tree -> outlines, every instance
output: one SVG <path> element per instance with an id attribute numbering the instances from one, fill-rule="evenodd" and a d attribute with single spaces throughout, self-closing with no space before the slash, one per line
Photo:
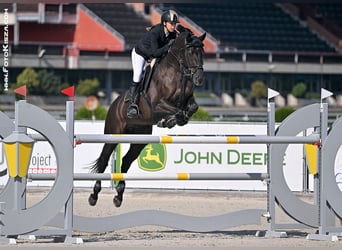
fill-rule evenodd
<path id="1" fill-rule="evenodd" d="M 307 88 L 305 84 L 303 82 L 299 82 L 301 83 L 297 83 L 293 88 L 292 91 L 292 95 L 298 98 L 302 98 L 305 97 L 306 91 L 307 93 Z"/>
<path id="2" fill-rule="evenodd" d="M 16 84 L 11 88 L 15 89 L 22 86 L 26 84 L 27 88 L 30 90 L 35 88 L 39 86 L 39 83 L 38 76 L 35 70 L 29 67 L 27 68 L 26 68 L 18 75 Z"/>
<path id="3" fill-rule="evenodd" d="M 263 81 L 257 80 L 251 84 L 251 91 L 250 95 L 253 107 L 254 106 L 258 106 L 260 105 L 259 100 L 262 98 L 267 97 L 267 88 Z"/>
<path id="4" fill-rule="evenodd" d="M 257 80 L 251 84 L 251 97 L 260 98 L 267 97 L 267 88 L 263 81 Z"/>
<path id="5" fill-rule="evenodd" d="M 60 79 L 52 72 L 48 72 L 45 68 L 44 70 L 40 70 L 38 73 L 39 87 L 35 89 L 37 94 L 49 95 L 58 93 L 60 90 Z"/>
<path id="6" fill-rule="evenodd" d="M 76 92 L 77 94 L 82 96 L 97 95 L 97 92 L 99 88 L 100 84 L 99 80 L 96 78 L 92 79 L 90 79 L 80 80 L 76 88 Z"/>

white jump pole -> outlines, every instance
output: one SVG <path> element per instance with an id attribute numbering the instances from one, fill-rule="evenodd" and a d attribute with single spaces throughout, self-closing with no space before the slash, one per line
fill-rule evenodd
<path id="1" fill-rule="evenodd" d="M 184 173 L 162 174 L 157 174 L 117 173 L 104 173 L 100 174 L 84 173 L 74 173 L 74 181 L 104 180 L 119 181 L 123 180 L 132 181 L 163 181 L 167 180 L 172 181 L 181 181 L 204 180 L 243 180 L 258 180 L 262 181 L 269 178 L 267 173 Z M 28 174 L 28 179 L 32 181 L 43 181 L 54 180 L 56 176 L 55 174 Z"/>
<path id="2" fill-rule="evenodd" d="M 151 143 L 174 144 L 245 144 L 312 144 L 320 142 L 320 134 L 313 134 L 306 136 L 279 136 L 257 135 L 230 135 L 226 136 L 220 135 L 210 135 L 206 136 L 200 135 L 196 136 L 182 135 L 171 136 L 167 135 L 159 136 L 136 134 L 138 135 L 116 134 L 76 134 L 75 137 L 76 144 L 87 143 L 124 143 L 147 144 Z M 31 134 L 28 136 L 37 141 L 45 141 L 44 137 L 38 134 Z"/>
<path id="3" fill-rule="evenodd" d="M 201 143 L 206 144 L 295 144 L 316 143 L 320 141 L 320 134 L 312 134 L 308 136 L 268 136 L 264 135 L 246 136 L 176 136 L 167 136 L 139 135 L 125 135 L 107 134 L 103 135 L 85 134 L 79 134 L 75 136 L 77 144 L 84 143 L 131 143 L 140 144 L 151 143 L 174 144 L 197 144 Z"/>

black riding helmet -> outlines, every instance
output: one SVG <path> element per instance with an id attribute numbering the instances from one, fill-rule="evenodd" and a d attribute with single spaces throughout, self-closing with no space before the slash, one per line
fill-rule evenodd
<path id="1" fill-rule="evenodd" d="M 164 12 L 163 13 L 161 17 L 161 23 L 168 22 L 174 23 L 178 23 L 179 22 L 178 19 L 178 14 L 173 10 L 169 10 Z"/>

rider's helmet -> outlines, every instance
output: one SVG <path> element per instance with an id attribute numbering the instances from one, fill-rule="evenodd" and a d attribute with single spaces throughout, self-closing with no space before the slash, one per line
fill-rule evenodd
<path id="1" fill-rule="evenodd" d="M 161 17 L 161 23 L 168 22 L 174 23 L 178 23 L 179 21 L 178 22 L 179 17 L 178 19 L 178 14 L 173 10 L 169 10 L 164 12 L 163 13 Z"/>

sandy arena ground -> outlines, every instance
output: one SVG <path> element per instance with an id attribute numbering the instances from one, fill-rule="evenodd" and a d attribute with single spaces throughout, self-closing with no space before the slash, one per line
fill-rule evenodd
<path id="1" fill-rule="evenodd" d="M 249 225 L 232 228 L 223 231 L 207 233 L 199 233 L 187 232 L 164 227 L 152 226 L 144 226 L 105 233 L 90 233 L 74 232 L 74 236 L 83 238 L 83 244 L 64 244 L 48 237 L 39 237 L 34 241 L 19 238 L 16 245 L 2 245 L 1 247 L 36 248 L 40 247 L 47 248 L 59 247 L 64 248 L 86 247 L 95 248 L 107 248 L 118 249 L 131 247 L 136 248 L 148 247 L 157 248 L 171 247 L 176 249 L 183 248 L 197 248 L 201 247 L 220 248 L 244 248 L 254 247 L 263 248 L 268 247 L 275 248 L 284 247 L 288 248 L 301 247 L 309 248 L 318 247 L 322 249 L 331 248 L 342 248 L 342 238 L 335 242 L 327 241 L 314 241 L 305 239 L 308 233 L 314 233 L 316 229 L 306 229 L 299 231 L 293 230 L 287 231 L 288 238 L 275 238 L 255 237 L 256 232 L 260 230 L 264 233 L 267 228 L 267 222 L 265 218 L 261 218 L 261 225 Z M 76 189 L 74 195 L 74 213 L 83 216 L 102 216 L 125 213 L 125 212 L 143 209 L 152 209 L 176 212 L 187 215 L 202 216 L 218 215 L 226 212 L 249 208 L 257 208 L 266 209 L 266 192 L 200 191 L 167 190 L 162 192 L 154 190 L 136 190 L 130 189 L 126 190 L 124 202 L 120 208 L 114 207 L 112 200 L 114 192 L 110 189 L 103 189 L 96 207 L 89 206 L 87 200 L 91 189 Z M 43 191 L 32 190 L 28 190 L 28 205 L 35 204 L 45 196 L 48 190 Z M 277 208 L 277 223 L 291 223 L 294 222 Z M 312 195 L 299 194 L 301 199 L 312 202 Z"/>

